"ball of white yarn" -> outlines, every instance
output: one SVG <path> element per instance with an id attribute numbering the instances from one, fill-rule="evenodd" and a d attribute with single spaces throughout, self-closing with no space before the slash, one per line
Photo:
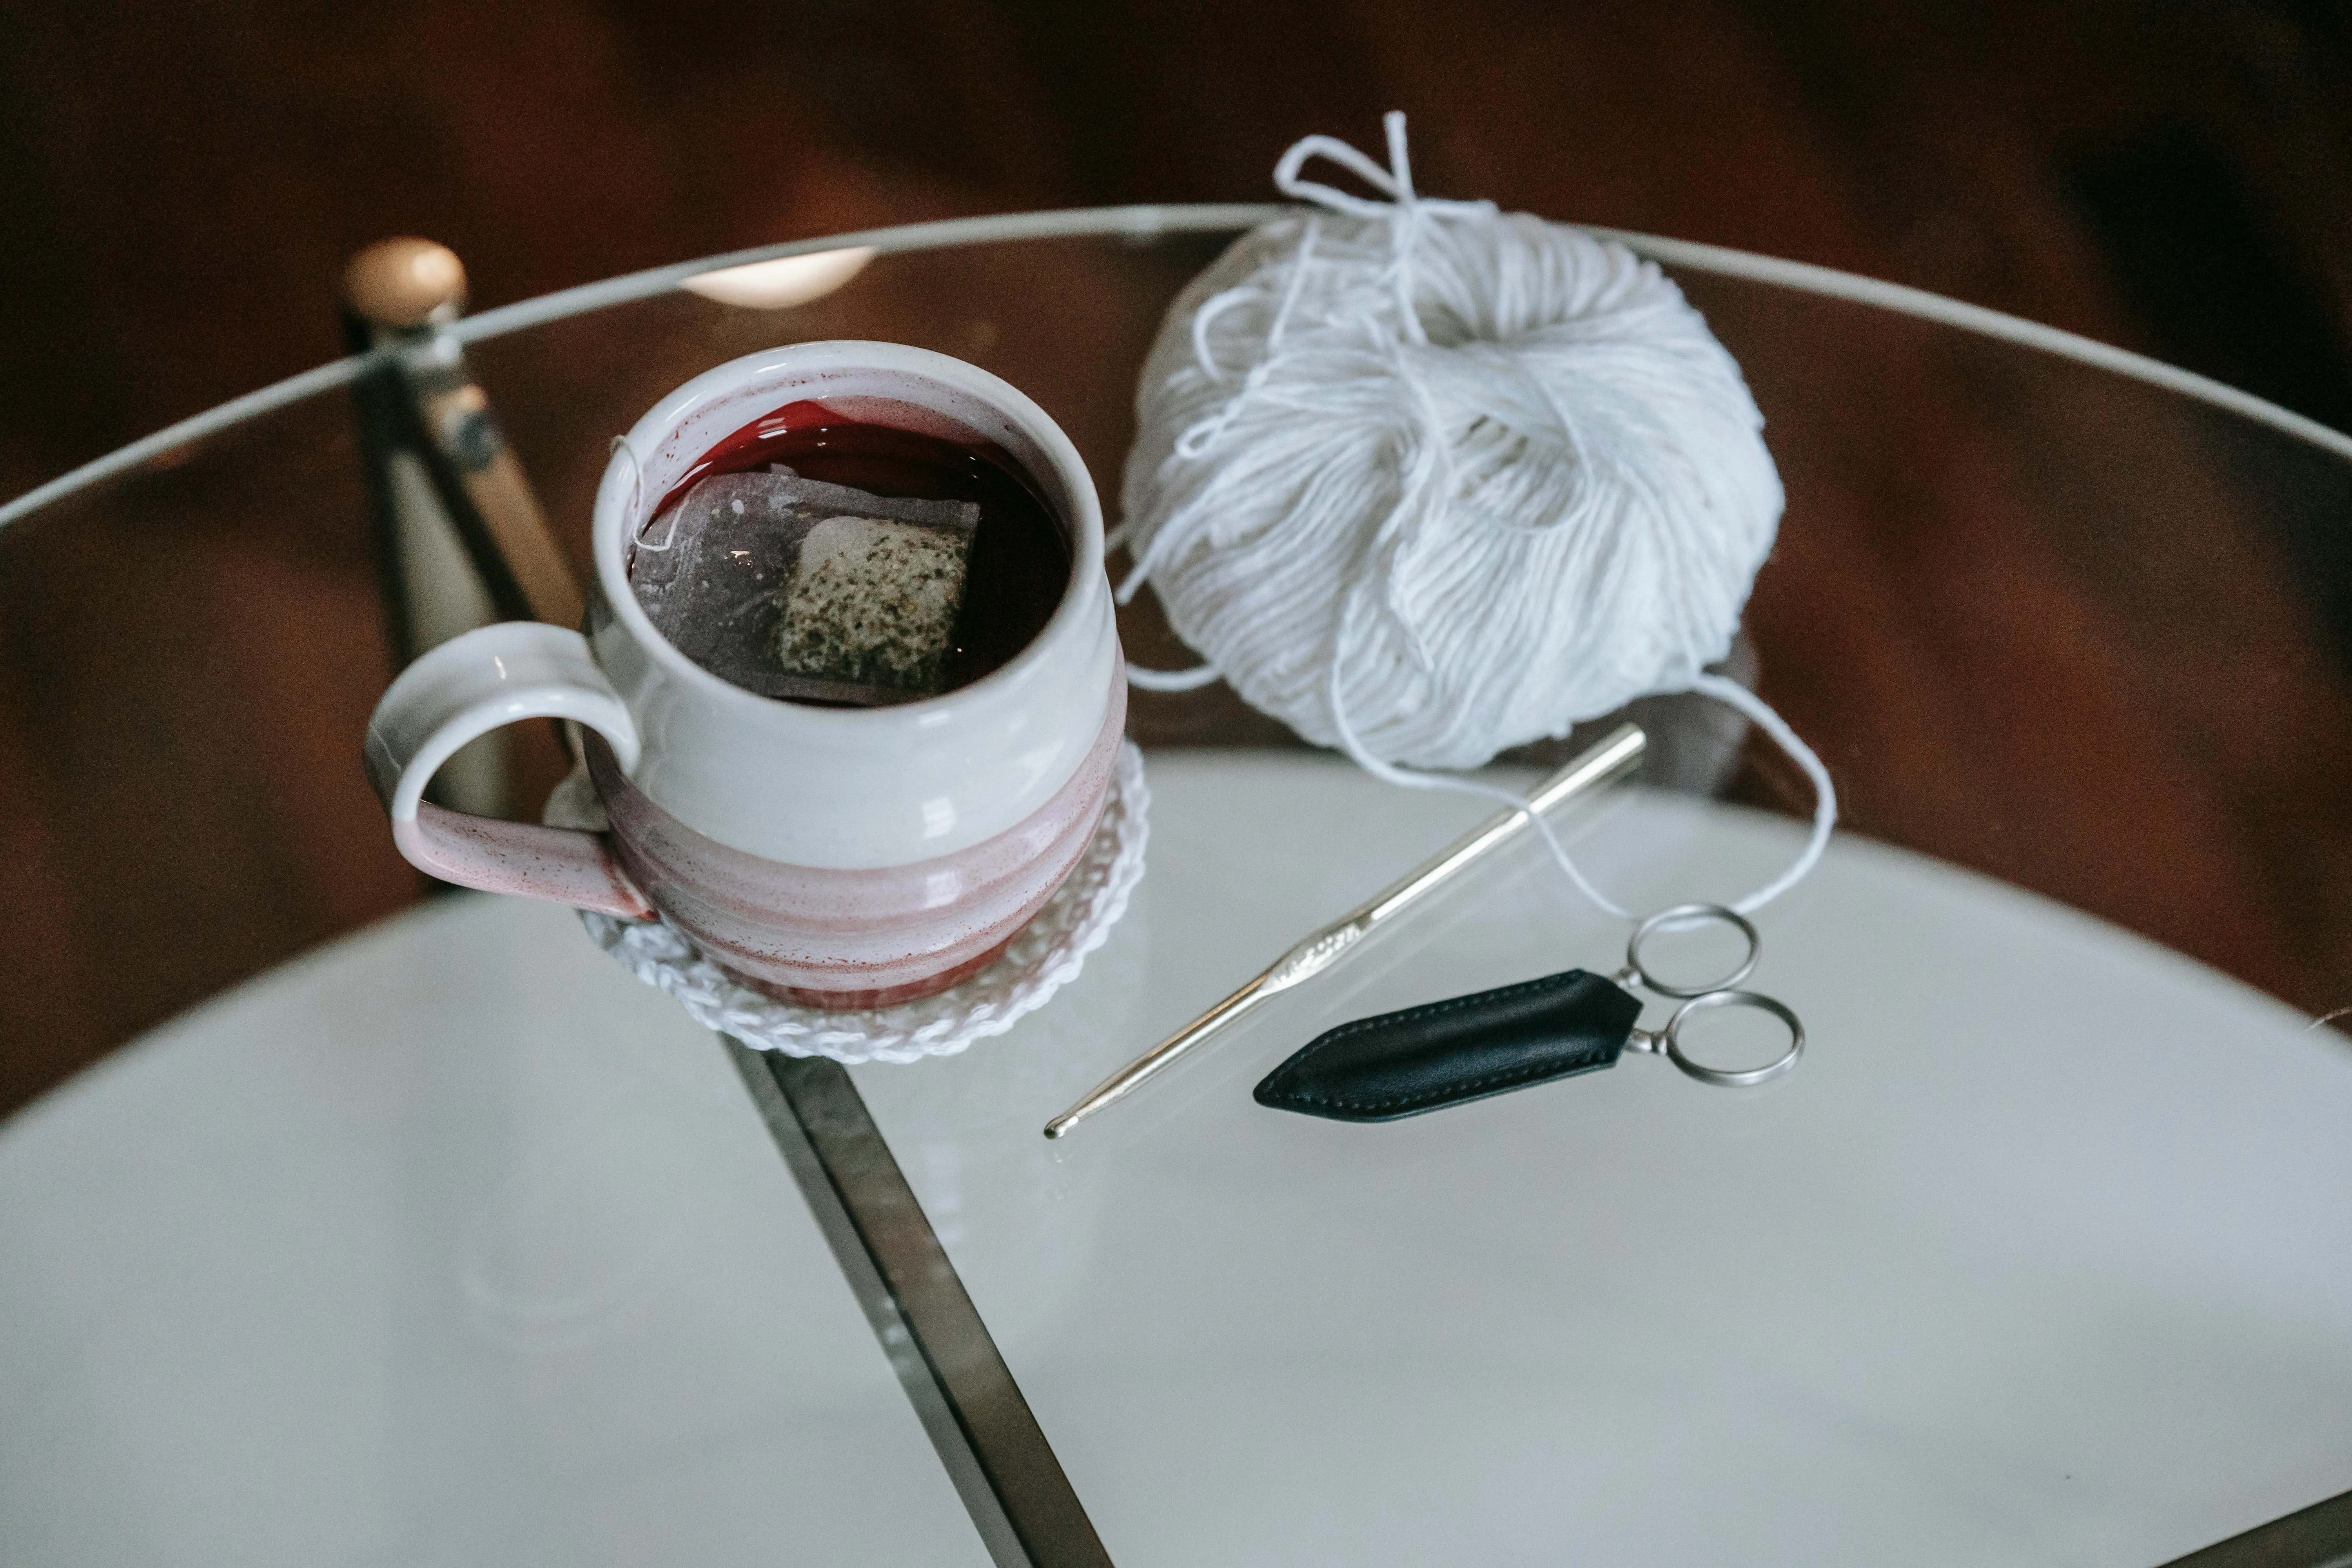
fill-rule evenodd
<path id="1" fill-rule="evenodd" d="M 1394 123 L 1390 172 L 1321 137 L 1293 150 L 1276 183 L 1327 207 L 1277 217 L 1237 242 L 1175 301 L 1145 367 L 1124 491 L 1127 537 L 1139 567 L 1121 595 L 1150 580 L 1177 633 L 1249 701 L 1312 740 L 1387 764 L 1465 768 L 1653 692 L 1684 690 L 1727 650 L 1782 510 L 1783 492 L 1740 370 L 1671 280 L 1619 244 L 1489 205 L 1416 201 Z M 1370 203 L 1296 179 L 1308 153 L 1339 157 L 1397 201 Z"/>

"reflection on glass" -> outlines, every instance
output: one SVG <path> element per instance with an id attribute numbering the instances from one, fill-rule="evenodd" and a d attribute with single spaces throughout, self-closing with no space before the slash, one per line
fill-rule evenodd
<path id="1" fill-rule="evenodd" d="M 865 268 L 876 253 L 873 247 L 855 247 L 790 257 L 712 271 L 684 280 L 683 289 L 718 302 L 749 309 L 782 310 L 814 301 L 841 288 Z"/>

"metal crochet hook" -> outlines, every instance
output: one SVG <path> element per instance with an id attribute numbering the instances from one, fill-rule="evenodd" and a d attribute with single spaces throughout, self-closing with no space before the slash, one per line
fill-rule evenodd
<path id="1" fill-rule="evenodd" d="M 1125 1067 L 1044 1127 L 1045 1137 L 1057 1140 L 1087 1117 L 1120 1099 L 1269 997 L 1326 972 L 1352 953 L 1373 931 L 1528 828 L 1528 816 L 1514 808 L 1497 815 L 1353 911 L 1301 941 L 1272 966 L 1206 1011 L 1201 1016 Z M 1616 780 L 1637 764 L 1647 744 L 1640 727 L 1625 723 L 1543 783 L 1527 798 L 1529 809 L 1539 815 Z"/>

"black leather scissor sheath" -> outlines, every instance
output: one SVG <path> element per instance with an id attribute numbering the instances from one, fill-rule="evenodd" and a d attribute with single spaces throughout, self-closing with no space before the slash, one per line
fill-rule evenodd
<path id="1" fill-rule="evenodd" d="M 1616 1064 L 1641 1012 L 1639 1001 L 1609 980 L 1576 969 L 1521 984 L 1350 1022 L 1328 1031 L 1294 1054 L 1257 1085 L 1254 1097 L 1263 1106 L 1348 1121 L 1391 1121 Z"/>

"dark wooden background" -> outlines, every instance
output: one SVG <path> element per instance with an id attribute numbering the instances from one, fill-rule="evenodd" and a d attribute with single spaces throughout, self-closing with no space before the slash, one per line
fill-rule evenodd
<path id="1" fill-rule="evenodd" d="M 2093 0 L 2071 5 L 1677 0 L 1630 5 L 853 0 L 829 5 L 704 0 L 93 6 L 17 0 L 0 9 L 0 494 L 15 494 L 154 427 L 338 354 L 334 286 L 346 255 L 388 233 L 431 235 L 466 258 L 478 307 L 729 247 L 930 216 L 1128 201 L 1265 199 L 1274 156 L 1311 131 L 1375 144 L 1381 110 L 1410 112 L 1422 187 L 1562 217 L 1730 244 L 1892 278 L 2147 350 L 2352 426 L 2352 25 L 2344 7 L 2286 0 Z M 2158 719 L 2131 718 L 2092 682 L 2053 682 L 2042 733 L 1939 742 L 1921 695 L 2020 678 L 1966 652 L 1988 581 L 2031 576 L 2039 590 L 2001 601 L 2021 639 L 2146 667 L 2148 627 L 2197 606 L 2191 584 L 2102 621 L 2098 595 L 2041 560 L 2051 541 L 1985 530 L 1947 604 L 1863 606 L 1832 628 L 1807 616 L 1830 567 L 1799 554 L 1769 569 L 1755 619 L 1777 652 L 1766 688 L 1804 729 L 1917 726 L 1908 777 L 1836 756 L 1858 823 L 2122 919 L 2313 1008 L 2352 1001 L 2352 821 L 2345 820 L 2352 517 L 2267 541 L 2277 580 L 2254 595 L 2284 685 L 2246 698 L 2226 663 L 2164 673 Z M 20 936 L 0 984 L 0 1111 L 22 1102 L 133 1033 L 242 976 L 417 897 L 416 883 L 381 844 L 352 848 L 372 807 L 361 787 L 268 797 L 270 856 L 158 807 L 235 738 L 190 733 L 176 709 L 108 707 L 110 571 L 205 574 L 205 551 L 119 569 L 97 536 L 0 550 L 12 619 L 0 625 L 0 889 Z M 191 679 L 275 670 L 292 756 L 237 764 L 253 788 L 280 763 L 337 779 L 384 668 L 319 656 L 329 627 L 373 609 L 362 562 L 291 560 L 188 623 Z M 1951 427 L 1877 411 L 1855 422 L 1890 495 L 1969 473 Z M 1945 804 L 2008 789 L 2013 814 L 1950 813 Z M 1908 386 L 1887 395 L 1956 402 L 1969 389 Z M 1764 768 L 1742 786 L 1769 800 L 1785 784 Z M 2191 763 L 2149 771 L 2168 745 Z"/>

